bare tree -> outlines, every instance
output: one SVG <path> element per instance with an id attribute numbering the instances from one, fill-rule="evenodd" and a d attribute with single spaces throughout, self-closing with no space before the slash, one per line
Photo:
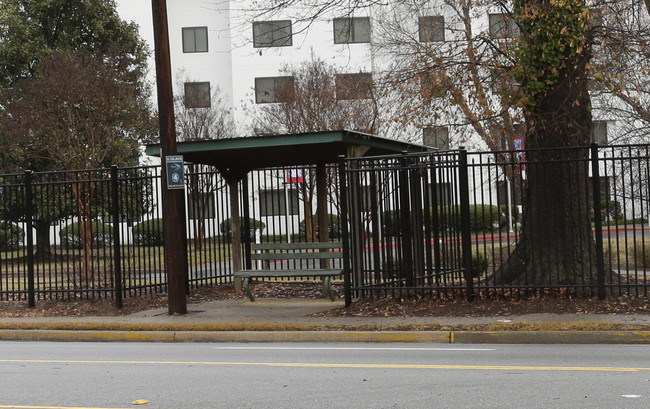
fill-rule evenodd
<path id="1" fill-rule="evenodd" d="M 590 24 L 594 32 L 594 56 L 588 67 L 590 71 L 591 81 L 590 89 L 594 100 L 594 108 L 600 117 L 617 119 L 621 127 L 619 134 L 609 143 L 647 142 L 647 135 L 650 130 L 650 58 L 650 17 L 647 0 L 644 5 L 641 0 L 625 0 L 621 1 L 599 0 L 593 6 L 593 13 Z"/>
<path id="2" fill-rule="evenodd" d="M 378 58 L 375 63 L 378 71 L 373 73 L 375 85 L 381 85 L 381 93 L 392 98 L 391 109 L 382 111 L 382 118 L 395 119 L 407 127 L 448 126 L 454 131 L 450 136 L 457 143 L 496 151 L 513 148 L 513 137 L 522 137 L 525 127 L 521 78 L 516 78 L 513 70 L 518 64 L 516 53 L 520 48 L 520 29 L 514 15 L 514 1 L 495 0 L 399 0 L 388 2 L 377 0 L 316 0 L 306 3 L 294 0 L 279 2 L 260 0 L 245 13 L 253 19 L 271 19 L 281 15 L 296 21 L 299 30 L 308 30 L 312 22 L 319 19 L 357 15 L 370 15 L 373 29 L 372 47 Z M 648 95 L 650 72 L 648 53 L 650 48 L 648 6 L 648 0 L 594 0 L 588 2 L 588 15 L 575 17 L 577 21 L 589 22 L 590 37 L 594 41 L 593 58 L 587 66 L 591 80 L 590 88 L 597 117 L 615 121 L 620 128 L 613 142 L 641 141 L 650 125 L 648 120 L 650 100 Z M 431 36 L 433 30 L 443 32 L 442 38 Z"/>
<path id="3" fill-rule="evenodd" d="M 496 151 L 513 148 L 513 137 L 522 135 L 519 125 L 523 123 L 522 96 L 520 87 L 512 72 L 516 63 L 513 54 L 517 47 L 517 27 L 508 9 L 495 5 L 492 11 L 503 15 L 502 26 L 495 29 L 478 23 L 479 10 L 488 10 L 486 0 L 442 0 L 435 2 L 403 0 L 376 13 L 376 48 L 383 59 L 390 62 L 384 68 L 386 84 L 396 95 L 397 117 L 402 123 L 419 127 L 433 126 L 449 126 L 458 131 L 453 137 L 459 142 L 471 144 L 476 135 L 488 149 Z"/>
<path id="4" fill-rule="evenodd" d="M 310 60 L 294 65 L 286 65 L 279 71 L 287 80 L 276 91 L 276 99 L 279 103 L 264 103 L 248 109 L 253 117 L 253 125 L 255 134 L 276 134 L 278 129 L 285 129 L 291 133 L 296 133 L 346 129 L 369 133 L 378 133 L 381 127 L 380 116 L 381 102 L 370 76 L 341 76 L 345 69 L 328 64 L 313 54 Z"/>
<path id="5" fill-rule="evenodd" d="M 41 161 L 49 164 L 51 170 L 95 170 L 113 164 L 131 165 L 138 162 L 140 143 L 153 139 L 155 129 L 146 91 L 138 74 L 124 70 L 119 57 L 108 55 L 97 57 L 83 51 L 54 51 L 51 56 L 45 58 L 39 66 L 36 76 L 22 79 L 2 94 L 5 113 L 2 117 L 2 129 L 13 138 L 15 148 L 19 146 L 30 152 L 30 161 Z M 90 183 L 72 183 L 72 188 L 84 251 L 83 272 L 90 279 L 90 250 L 92 243 L 91 224 L 92 208 L 96 186 L 94 180 L 104 175 L 91 173 Z"/>
<path id="6" fill-rule="evenodd" d="M 249 110 L 254 121 L 254 133 L 259 134 L 275 134 L 281 129 L 291 133 L 301 133 L 345 129 L 372 134 L 380 133 L 384 124 L 380 121 L 382 106 L 382 102 L 370 74 L 341 74 L 346 70 L 329 64 L 312 53 L 311 59 L 296 65 L 286 65 L 279 71 L 286 80 L 274 90 L 276 103 L 258 104 Z M 301 182 L 296 185 L 305 209 L 305 221 L 307 238 L 313 240 L 316 233 L 313 228 L 312 208 L 316 189 L 316 169 L 304 169 Z M 334 180 L 330 174 L 329 181 Z"/>
<path id="7" fill-rule="evenodd" d="M 175 109 L 177 134 L 180 141 L 194 141 L 232 138 L 238 136 L 232 113 L 219 88 L 210 89 L 210 84 L 197 82 L 181 72 L 176 77 L 176 87 L 179 91 L 175 98 Z M 215 167 L 206 165 L 190 164 L 188 168 L 189 183 L 187 188 L 190 201 L 190 218 L 194 221 L 193 225 L 196 249 L 202 249 L 206 234 L 205 230 L 206 220 L 214 209 L 213 204 L 215 192 L 225 186 Z"/>

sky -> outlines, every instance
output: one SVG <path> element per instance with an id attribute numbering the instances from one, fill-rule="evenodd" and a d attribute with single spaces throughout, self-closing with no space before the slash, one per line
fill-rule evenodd
<path id="1" fill-rule="evenodd" d="M 116 0 L 118 13 L 122 19 L 129 22 L 134 21 L 140 26 L 140 34 L 142 38 L 146 40 L 149 44 L 153 44 L 153 33 L 152 10 L 152 4 L 151 0 Z"/>
<path id="2" fill-rule="evenodd" d="M 148 60 L 149 71 L 147 76 L 148 80 L 152 85 L 152 103 L 156 104 L 155 69 L 155 63 L 153 45 L 154 41 L 153 36 L 152 0 L 116 0 L 117 7 L 117 11 L 121 18 L 128 22 L 136 22 L 140 29 L 140 35 L 149 45 L 151 53 Z"/>

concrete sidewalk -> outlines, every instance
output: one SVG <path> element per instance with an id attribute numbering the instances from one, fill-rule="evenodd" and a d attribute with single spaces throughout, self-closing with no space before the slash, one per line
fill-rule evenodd
<path id="1" fill-rule="evenodd" d="M 0 340 L 130 341 L 187 342 L 288 342 L 311 341 L 344 342 L 422 342 L 445 343 L 639 343 L 650 344 L 650 315 L 576 314 L 534 314 L 518 316 L 469 317 L 320 317 L 313 314 L 343 306 L 342 302 L 334 302 L 324 299 L 261 299 L 254 302 L 243 299 L 213 301 L 188 306 L 188 314 L 183 316 L 169 316 L 166 308 L 144 311 L 125 316 L 0 318 Z M 611 324 L 623 329 L 612 331 L 574 331 L 570 327 L 584 323 Z M 517 326 L 522 323 L 546 324 L 552 328 L 565 328 L 569 330 L 537 331 L 509 330 L 508 326 Z M 463 329 L 467 325 L 480 325 L 487 330 L 471 331 Z M 418 327 L 436 329 L 422 331 Z"/>

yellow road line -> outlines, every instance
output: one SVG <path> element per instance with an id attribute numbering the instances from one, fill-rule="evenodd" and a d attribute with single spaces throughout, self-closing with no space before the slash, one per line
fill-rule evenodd
<path id="1" fill-rule="evenodd" d="M 316 368 L 383 369 L 421 369 L 466 370 L 527 371 L 581 371 L 604 372 L 629 372 L 650 371 L 650 368 L 638 367 L 591 367 L 569 366 L 535 366 L 513 365 L 446 365 L 424 364 L 375 364 L 353 363 L 349 364 L 343 363 L 293 363 L 271 362 L 223 362 L 181 361 L 115 361 L 93 360 L 0 360 L 0 363 L 48 363 L 71 364 L 104 364 L 149 365 L 193 365 L 216 366 L 258 366 L 281 367 Z"/>
<path id="2" fill-rule="evenodd" d="M 87 407 L 75 407 L 53 406 L 47 406 L 15 405 L 0 405 L 0 408 L 5 409 L 128 409 L 126 408 L 107 408 Z"/>

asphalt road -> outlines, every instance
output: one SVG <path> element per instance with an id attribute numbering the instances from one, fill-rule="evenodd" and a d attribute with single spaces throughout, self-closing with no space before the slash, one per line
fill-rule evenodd
<path id="1" fill-rule="evenodd" d="M 145 407 L 163 409 L 246 408 L 442 408 L 650 408 L 650 346 L 584 345 L 485 345 L 468 347 L 418 344 L 184 344 L 1 342 L 0 347 L 0 408 L 135 408 L 134 401 L 147 400 Z"/>

